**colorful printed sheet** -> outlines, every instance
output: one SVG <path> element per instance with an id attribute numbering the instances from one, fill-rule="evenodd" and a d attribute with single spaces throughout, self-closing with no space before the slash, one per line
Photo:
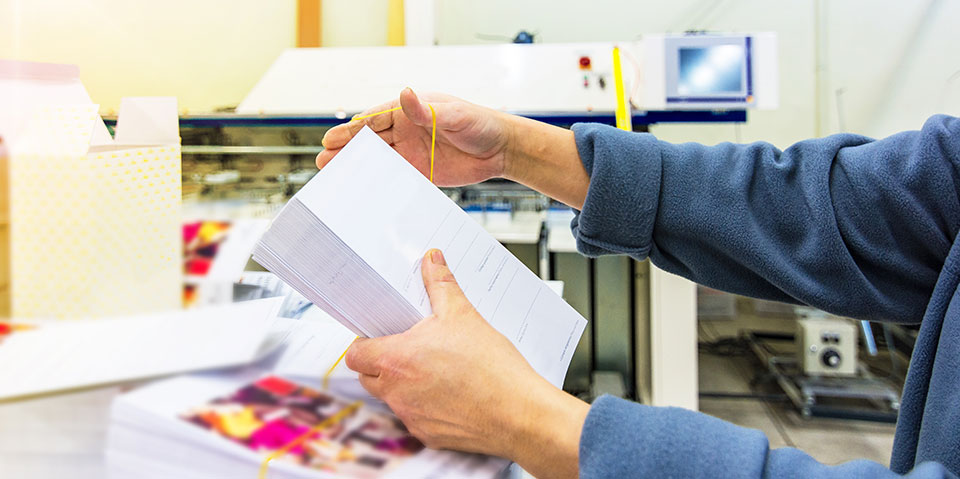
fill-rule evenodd
<path id="1" fill-rule="evenodd" d="M 350 405 L 349 401 L 305 387 L 276 376 L 266 376 L 226 396 L 185 412 L 181 418 L 230 440 L 262 453 L 264 457 L 281 448 Z M 423 445 L 409 433 L 395 416 L 374 411 L 365 405 L 342 420 L 313 434 L 310 438 L 275 460 L 284 461 L 357 479 L 372 479 L 392 470 L 409 458 L 424 449 Z"/>

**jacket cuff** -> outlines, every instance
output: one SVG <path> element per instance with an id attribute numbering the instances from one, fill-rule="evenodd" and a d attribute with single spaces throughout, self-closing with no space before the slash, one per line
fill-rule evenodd
<path id="1" fill-rule="evenodd" d="M 591 407 L 582 430 L 579 448 L 579 469 L 581 478 L 660 477 L 760 477 L 768 448 L 767 438 L 760 431 L 743 428 L 707 415 L 684 409 L 644 406 L 605 394 L 597 399 Z"/>
<path id="2" fill-rule="evenodd" d="M 650 134 L 629 132 L 598 124 L 575 124 L 572 128 L 580 158 L 590 178 L 590 184 L 582 211 L 576 211 L 571 226 L 579 250 L 582 254 L 593 257 L 605 254 L 627 254 L 637 259 L 647 258 L 651 248 L 652 236 L 659 200 L 661 173 L 661 143 Z"/>

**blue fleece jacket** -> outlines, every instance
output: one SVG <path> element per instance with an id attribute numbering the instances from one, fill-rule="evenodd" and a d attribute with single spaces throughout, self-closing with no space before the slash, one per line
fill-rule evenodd
<path id="1" fill-rule="evenodd" d="M 592 179 L 584 206 L 572 223 L 580 252 L 592 256 L 622 252 L 640 260 L 649 256 L 656 266 L 711 287 L 749 296 L 811 305 L 836 314 L 862 319 L 921 324 L 904 389 L 890 468 L 864 460 L 826 467 L 795 448 L 772 449 L 762 432 L 743 428 L 706 415 L 681 409 L 650 407 L 602 396 L 592 406 L 584 426 L 580 446 L 580 471 L 583 478 L 646 477 L 885 477 L 906 474 L 910 477 L 956 477 L 960 470 L 960 247 L 956 240 L 960 222 L 960 119 L 935 115 L 919 131 L 904 132 L 879 141 L 849 133 L 799 142 L 783 151 L 765 143 L 734 145 L 669 144 L 647 134 L 629 133 L 601 125 L 581 124 L 573 126 L 579 155 Z"/>

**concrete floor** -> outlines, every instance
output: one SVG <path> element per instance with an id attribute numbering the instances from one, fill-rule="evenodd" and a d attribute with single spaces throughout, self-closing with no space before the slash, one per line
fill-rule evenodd
<path id="1" fill-rule="evenodd" d="M 893 443 L 894 425 L 838 419 L 803 418 L 790 402 L 747 399 L 700 399 L 700 411 L 742 426 L 761 430 L 767 435 L 771 448 L 790 447 L 799 448 L 821 462 L 833 465 L 856 459 L 866 459 L 888 465 Z M 699 391 L 742 393 L 751 393 L 749 381 L 762 371 L 759 362 L 752 356 L 722 356 L 701 352 L 699 358 Z M 750 315 L 738 315 L 737 319 L 709 320 L 701 319 L 699 333 L 701 342 L 714 340 L 718 338 L 735 336 L 743 329 L 770 331 L 792 331 L 795 323 L 788 319 L 758 317 Z"/>

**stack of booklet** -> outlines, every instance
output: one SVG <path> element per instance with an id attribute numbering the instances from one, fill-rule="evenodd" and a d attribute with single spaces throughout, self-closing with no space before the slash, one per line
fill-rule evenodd
<path id="1" fill-rule="evenodd" d="M 496 240 L 370 129 L 364 127 L 281 211 L 254 250 L 254 259 L 359 336 L 372 337 L 401 333 L 432 312 L 420 273 L 420 263 L 427 250 L 438 247 L 470 302 L 490 324 L 512 341 L 534 369 L 555 385 L 561 385 L 573 353 L 584 328 L 586 320 Z"/>
<path id="2" fill-rule="evenodd" d="M 264 374 L 253 367 L 232 372 L 185 376 L 158 382 L 118 397 L 113 403 L 107 453 L 107 467 L 110 478 L 168 479 L 208 479 L 212 478 L 257 479 L 267 457 L 278 454 L 266 464 L 267 478 L 349 478 L 353 479 L 392 478 L 487 479 L 497 477 L 509 463 L 501 459 L 446 451 L 430 450 L 408 433 L 401 422 L 386 409 L 371 401 L 341 415 L 355 400 L 338 392 L 324 391 L 278 375 Z M 277 452 L 305 433 L 308 437 L 284 453 Z M 330 423 L 318 428 L 324 420 Z"/>
<path id="3" fill-rule="evenodd" d="M 501 459 L 446 451 L 428 450 L 410 434 L 384 404 L 366 394 L 354 373 L 340 363 L 325 388 L 325 373 L 356 335 L 320 312 L 301 319 L 276 318 L 271 325 L 273 352 L 258 361 L 242 367 L 163 380 L 117 397 L 112 405 L 106 458 L 110 478 L 257 478 L 264 460 L 304 433 L 359 401 L 364 404 L 354 412 L 311 435 L 302 443 L 267 463 L 268 478 L 401 478 L 420 477 L 481 479 L 499 477 L 509 462 Z"/>

